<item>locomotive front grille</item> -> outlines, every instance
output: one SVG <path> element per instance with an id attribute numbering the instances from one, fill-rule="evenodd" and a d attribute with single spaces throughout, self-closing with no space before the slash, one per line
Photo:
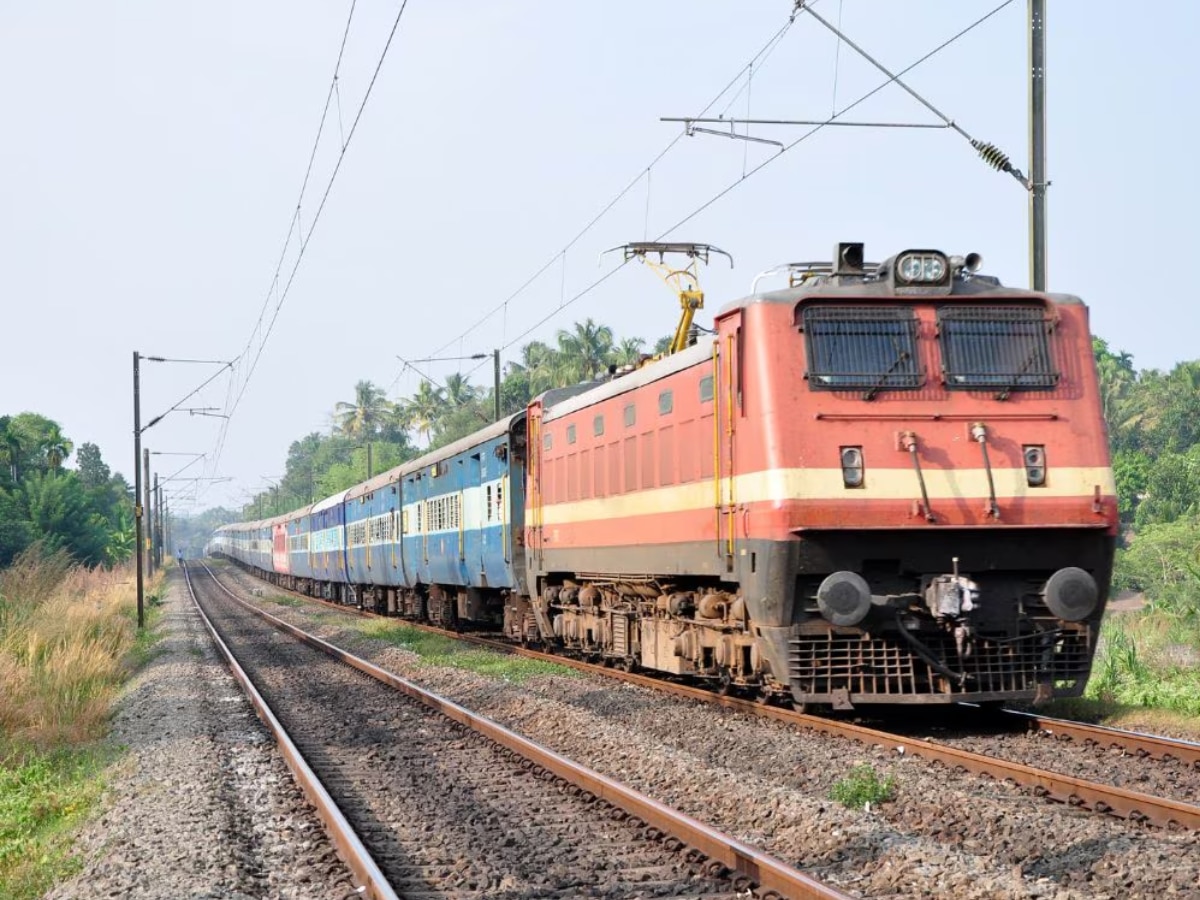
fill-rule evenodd
<path id="1" fill-rule="evenodd" d="M 1052 634 L 1032 633 L 1013 638 L 976 638 L 970 654 L 960 658 L 952 635 L 921 635 L 920 640 L 948 669 L 968 675 L 964 684 L 947 677 L 917 655 L 906 641 L 896 635 L 884 635 L 824 633 L 798 636 L 790 641 L 789 675 L 794 692 L 806 695 L 871 695 L 878 698 L 931 695 L 1008 694 L 1034 691 L 1040 682 L 1050 681 L 1068 688 L 1087 675 L 1092 652 L 1089 630 L 1078 630 Z"/>

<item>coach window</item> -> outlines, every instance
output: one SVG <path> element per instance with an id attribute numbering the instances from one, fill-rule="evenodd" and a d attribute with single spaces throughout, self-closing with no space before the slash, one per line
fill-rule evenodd
<path id="1" fill-rule="evenodd" d="M 896 307 L 810 306 L 802 311 L 802 328 L 806 335 L 807 377 L 810 387 L 817 390 L 863 390 L 862 399 L 871 400 L 880 390 L 918 388 L 922 381 L 916 348 L 916 319 L 912 309 Z"/>
<path id="2" fill-rule="evenodd" d="M 635 404 L 631 403 L 624 407 L 624 425 L 627 427 L 632 427 L 636 422 L 636 408 Z"/>
<path id="3" fill-rule="evenodd" d="M 576 424 L 569 424 L 566 430 L 568 444 L 576 444 Z"/>
<path id="4" fill-rule="evenodd" d="M 699 384 L 699 398 L 701 403 L 713 401 L 714 393 L 714 381 L 713 376 L 709 375 L 702 378 Z"/>
<path id="5" fill-rule="evenodd" d="M 603 415 L 595 415 L 593 422 L 593 432 L 594 436 L 603 436 L 605 427 Z"/>
<path id="6" fill-rule="evenodd" d="M 658 399 L 658 407 L 660 415 L 670 414 L 673 410 L 673 392 L 670 390 L 660 392 Z"/>
<path id="7" fill-rule="evenodd" d="M 544 434 L 543 441 L 543 446 L 544 450 L 551 450 L 553 445 L 552 434 L 548 431 Z"/>

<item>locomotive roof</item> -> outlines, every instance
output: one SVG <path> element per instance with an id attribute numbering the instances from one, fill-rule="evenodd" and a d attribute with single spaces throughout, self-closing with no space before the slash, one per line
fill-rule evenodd
<path id="1" fill-rule="evenodd" d="M 542 421 L 552 421 L 562 416 L 646 385 L 711 358 L 712 354 L 712 340 L 697 343 L 662 359 L 648 364 L 633 372 L 599 384 L 584 391 L 567 397 L 551 405 L 554 399 L 548 392 L 543 401 L 545 410 Z"/>
<path id="2" fill-rule="evenodd" d="M 966 298 L 1042 299 L 1061 305 L 1082 305 L 1082 300 L 1077 296 L 1064 293 L 1046 293 L 1002 285 L 997 278 L 986 276 L 976 276 L 969 279 L 954 278 L 950 293 L 896 293 L 889 280 L 872 274 L 865 276 L 819 276 L 798 286 L 771 291 L 758 292 L 727 304 L 720 309 L 715 318 L 720 318 L 734 311 L 762 303 L 793 305 L 807 298 L 892 300 L 902 302 L 938 302 L 947 297 Z"/>

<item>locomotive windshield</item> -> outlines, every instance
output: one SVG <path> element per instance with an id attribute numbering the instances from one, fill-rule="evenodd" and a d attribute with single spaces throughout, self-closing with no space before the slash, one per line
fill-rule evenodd
<path id="1" fill-rule="evenodd" d="M 809 381 L 812 388 L 833 390 L 866 389 L 868 400 L 880 389 L 915 388 L 922 383 L 916 348 L 916 319 L 912 309 L 900 307 L 851 307 L 841 306 L 811 306 L 803 310 L 803 325 L 806 336 Z"/>
<path id="2" fill-rule="evenodd" d="M 947 386 L 951 388 L 1001 388 L 1003 392 L 1055 387 L 1059 376 L 1053 364 L 1048 339 L 1053 323 L 1039 307 L 1005 307 L 947 306 L 939 309 L 938 317 L 943 366 Z"/>

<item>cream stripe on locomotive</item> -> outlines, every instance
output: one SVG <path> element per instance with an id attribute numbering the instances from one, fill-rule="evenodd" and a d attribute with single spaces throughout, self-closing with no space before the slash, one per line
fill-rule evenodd
<path id="1" fill-rule="evenodd" d="M 920 497 L 920 487 L 913 469 L 868 469 L 863 488 L 846 489 L 841 468 L 817 469 L 792 468 L 767 470 L 734 477 L 734 495 L 738 504 L 794 500 L 909 500 Z M 542 524 L 549 525 L 714 508 L 714 481 L 707 480 L 596 499 L 543 505 L 540 516 Z M 1043 487 L 1028 486 L 1024 469 L 993 469 L 997 500 L 1018 497 L 1093 497 L 1097 485 L 1105 497 L 1115 495 L 1115 484 L 1111 470 L 1105 467 L 1067 467 L 1051 469 Z M 925 469 L 923 474 L 930 499 L 975 499 L 988 497 L 987 471 L 980 468 L 951 470 Z"/>

